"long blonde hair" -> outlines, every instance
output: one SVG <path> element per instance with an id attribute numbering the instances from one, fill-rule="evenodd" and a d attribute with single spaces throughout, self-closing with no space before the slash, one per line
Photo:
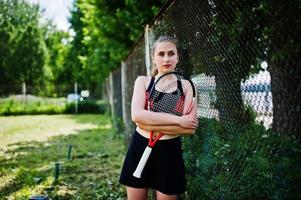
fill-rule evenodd
<path id="1" fill-rule="evenodd" d="M 156 48 L 159 43 L 164 42 L 169 42 L 173 43 L 176 47 L 177 50 L 177 41 L 175 37 L 168 36 L 162 35 L 164 36 L 160 36 L 154 43 L 152 47 L 151 53 L 152 59 L 152 61 L 154 57 L 154 53 Z M 155 63 L 153 63 L 152 70 L 152 75 L 153 77 L 157 75 L 158 73 L 158 69 L 155 65 Z"/>

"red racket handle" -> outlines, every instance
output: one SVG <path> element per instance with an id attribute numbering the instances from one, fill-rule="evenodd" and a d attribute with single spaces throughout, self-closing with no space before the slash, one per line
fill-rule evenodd
<path id="1" fill-rule="evenodd" d="M 155 143 L 164 135 L 163 133 L 159 133 L 159 136 L 158 134 L 154 140 L 153 137 L 153 130 L 152 132 L 151 130 L 150 135 L 148 146 L 153 147 L 154 147 Z"/>

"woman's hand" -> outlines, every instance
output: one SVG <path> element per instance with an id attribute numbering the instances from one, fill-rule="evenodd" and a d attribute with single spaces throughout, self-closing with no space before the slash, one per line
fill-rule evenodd
<path id="1" fill-rule="evenodd" d="M 181 127 L 189 129 L 196 129 L 198 125 L 198 119 L 196 115 L 194 114 L 187 114 L 189 115 L 184 115 L 180 117 L 179 122 L 178 122 Z"/>

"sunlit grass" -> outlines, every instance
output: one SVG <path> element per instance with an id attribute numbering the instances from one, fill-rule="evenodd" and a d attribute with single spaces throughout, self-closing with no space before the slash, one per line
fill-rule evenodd
<path id="1" fill-rule="evenodd" d="M 118 178 L 125 150 L 123 139 L 116 136 L 113 131 L 108 117 L 101 115 L 44 115 L 40 116 L 0 117 L 0 124 L 6 124 L 1 128 L 0 141 L 2 152 L 0 155 L 0 199 L 28 199 L 29 195 L 40 194 L 46 194 L 55 199 L 125 199 L 125 194 L 124 189 L 118 182 Z M 60 175 L 57 183 L 54 183 L 54 162 L 60 162 L 61 166 Z M 68 149 L 68 145 L 72 145 L 71 160 L 67 160 Z"/>

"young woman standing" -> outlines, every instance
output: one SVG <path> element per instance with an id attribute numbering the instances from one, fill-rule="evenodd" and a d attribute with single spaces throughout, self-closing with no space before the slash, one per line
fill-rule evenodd
<path id="1" fill-rule="evenodd" d="M 131 143 L 128 150 L 120 176 L 120 183 L 127 186 L 127 192 L 128 200 L 146 200 L 149 188 L 156 190 L 156 194 L 157 200 L 176 200 L 178 194 L 184 193 L 186 183 L 185 178 L 184 163 L 182 153 L 181 141 L 179 136 L 183 134 L 193 134 L 198 125 L 198 121 L 196 113 L 197 106 L 196 101 L 190 113 L 186 115 L 180 116 L 159 112 L 154 112 L 145 109 L 146 98 L 145 94 L 150 91 L 156 79 L 166 73 L 174 71 L 179 59 L 176 42 L 173 38 L 166 36 L 161 36 L 154 44 L 152 51 L 152 58 L 154 66 L 152 77 L 140 76 L 136 79 L 132 98 L 131 109 L 132 120 L 136 123 L 137 127 L 133 135 Z M 157 143 L 153 150 L 149 159 L 145 167 L 141 178 L 134 177 L 133 174 L 137 166 L 143 152 L 148 143 L 150 131 L 153 131 L 155 135 L 161 132 L 165 134 Z M 145 98 L 140 98 L 145 95 Z"/>

